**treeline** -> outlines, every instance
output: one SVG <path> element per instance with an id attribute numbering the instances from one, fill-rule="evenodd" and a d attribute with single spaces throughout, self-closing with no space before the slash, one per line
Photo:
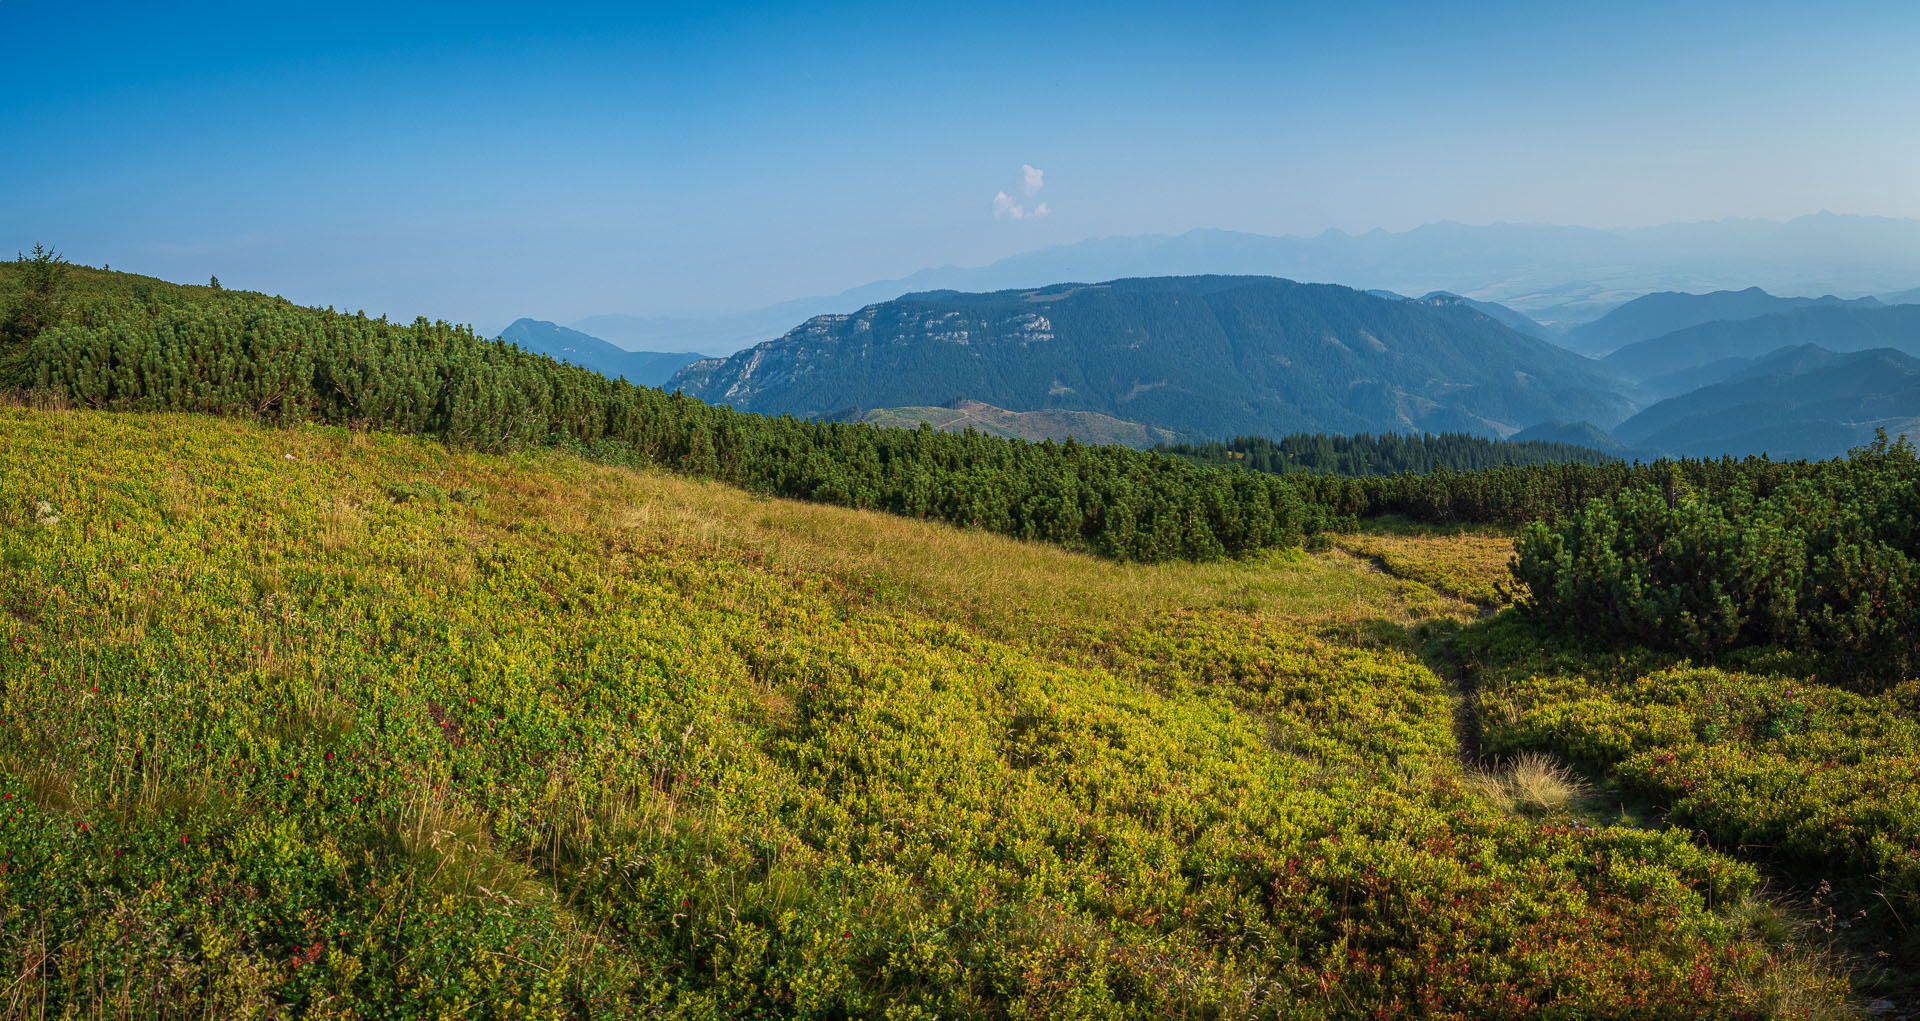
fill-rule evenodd
<path id="1" fill-rule="evenodd" d="M 1486 524 L 1512 526 L 1570 514 L 1594 499 L 1609 499 L 1630 491 L 1654 492 L 1670 500 L 1684 494 L 1716 495 L 1740 489 L 1769 494 L 1776 486 L 1818 468 L 1818 463 L 1774 461 L 1763 456 L 1711 459 L 1663 459 L 1648 463 L 1629 463 L 1593 449 L 1570 444 L 1540 442 L 1510 443 L 1462 434 L 1332 436 L 1324 434 L 1294 434 L 1275 440 L 1248 436 L 1222 443 L 1163 445 L 1156 450 L 1208 467 L 1233 466 L 1256 472 L 1282 475 L 1305 500 L 1330 518 L 1362 518 L 1395 515 L 1426 524 Z"/>
<path id="2" fill-rule="evenodd" d="M 1243 435 L 1227 441 L 1160 445 L 1156 450 L 1210 467 L 1241 467 L 1274 475 L 1301 472 L 1359 477 L 1430 473 L 1438 470 L 1479 471 L 1496 468 L 1569 463 L 1604 465 L 1618 460 L 1599 450 L 1572 444 L 1542 441 L 1512 442 L 1459 433 L 1409 435 L 1392 433 L 1344 436 L 1321 433 L 1294 433 L 1275 439 Z"/>
<path id="3" fill-rule="evenodd" d="M 241 415 L 282 423 L 309 421 L 437 436 L 460 448 L 493 452 L 547 444 L 613 463 L 660 466 L 770 494 L 930 518 L 1127 560 L 1210 559 L 1296 545 L 1322 522 L 1292 488 L 1278 477 L 1210 470 L 1162 456 L 1115 447 L 1043 443 L 751 415 L 601 376 L 444 323 L 419 320 L 406 326 L 228 291 L 193 294 L 166 289 L 65 300 L 57 321 L 0 351 L 0 369 L 15 385 L 56 392 L 85 408 Z"/>
<path id="4" fill-rule="evenodd" d="M 1650 464 L 1630 464 L 1614 461 L 1596 465 L 1569 463 L 1459 471 L 1444 468 L 1424 474 L 1356 477 L 1303 473 L 1290 474 L 1284 477 L 1310 504 L 1335 517 L 1397 515 L 1428 524 L 1489 524 L 1515 526 L 1571 513 L 1595 498 L 1611 498 L 1627 491 L 1647 491 L 1674 497 L 1683 494 L 1713 495 L 1736 489 L 1750 489 L 1762 493 L 1814 469 L 1818 463 L 1773 461 L 1763 457 L 1659 460 Z"/>

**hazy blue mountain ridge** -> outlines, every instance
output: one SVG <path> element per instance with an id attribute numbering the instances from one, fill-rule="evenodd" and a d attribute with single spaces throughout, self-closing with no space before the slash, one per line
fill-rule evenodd
<path id="1" fill-rule="evenodd" d="M 1920 281 L 1920 221 L 1822 213 L 1783 221 L 1721 220 L 1617 230 L 1523 224 L 1468 225 L 1444 221 L 1398 232 L 1376 230 L 1354 235 L 1333 229 L 1311 237 L 1283 237 L 1218 230 L 1193 230 L 1184 234 L 1102 238 L 1045 248 L 974 267 L 944 266 L 847 290 L 724 315 L 675 317 L 595 316 L 572 324 L 578 329 L 635 348 L 699 350 L 719 354 L 780 335 L 794 324 L 820 314 L 843 314 L 911 292 L 944 289 L 977 292 L 1036 287 L 1052 281 L 1204 274 L 1256 274 L 1421 294 L 1439 290 L 1500 304 L 1556 329 L 1589 322 L 1624 302 L 1655 291 L 1700 291 L 1757 286 L 1776 293 L 1858 295 L 1870 292 L 1895 293 Z"/>
<path id="2" fill-rule="evenodd" d="M 1824 305 L 1851 307 L 1880 307 L 1877 298 L 1869 297 L 1848 301 L 1831 296 L 1816 298 L 1775 296 L 1756 286 L 1737 291 L 1717 291 L 1701 294 L 1667 291 L 1644 295 L 1626 303 L 1594 321 L 1568 330 L 1564 342 L 1570 349 L 1600 357 L 1627 346 L 1672 334 L 1676 331 L 1707 323 L 1746 320 L 1805 306 Z"/>
<path id="3" fill-rule="evenodd" d="M 660 386 L 682 368 L 699 359 L 701 355 L 693 353 L 667 353 L 627 350 L 590 335 L 545 321 L 521 318 L 500 332 L 501 339 L 517 344 L 530 351 L 593 370 L 609 377 L 622 377 L 639 385 Z"/>
<path id="4" fill-rule="evenodd" d="M 1616 427 L 1612 434 L 1624 443 L 1658 449 L 1671 454 L 1706 457 L 1764 453 L 1777 459 L 1833 457 L 1870 440 L 1878 427 L 1892 434 L 1920 435 L 1920 360 L 1900 351 L 1884 349 L 1839 353 L 1808 344 L 1777 351 L 1755 361 L 1724 381 L 1652 405 Z"/>
<path id="5" fill-rule="evenodd" d="M 1748 319 L 1702 323 L 1621 348 L 1603 359 L 1603 363 L 1628 377 L 1644 381 L 1655 392 L 1672 393 L 1713 382 L 1745 367 L 1746 362 L 1788 347 L 1813 344 L 1835 353 L 1889 348 L 1920 357 L 1920 305 L 1879 305 L 1854 303 L 1814 303 Z"/>
<path id="6" fill-rule="evenodd" d="M 1513 442 L 1539 442 L 1567 444 L 1594 449 L 1624 459 L 1650 460 L 1659 457 L 1659 452 L 1648 449 L 1630 447 L 1605 430 L 1587 421 L 1554 421 L 1531 426 L 1507 438 Z"/>

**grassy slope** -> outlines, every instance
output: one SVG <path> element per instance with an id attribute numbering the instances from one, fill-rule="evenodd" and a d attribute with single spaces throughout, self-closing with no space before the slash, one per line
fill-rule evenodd
<path id="1" fill-rule="evenodd" d="M 1513 585 L 1508 565 L 1514 551 L 1513 537 L 1489 529 L 1415 526 L 1388 520 L 1375 520 L 1365 532 L 1332 535 L 1330 539 L 1335 546 L 1357 556 L 1369 558 L 1387 573 L 1427 585 L 1436 591 L 1489 608 L 1505 605 L 1511 598 L 1506 589 Z"/>
<path id="2" fill-rule="evenodd" d="M 6 1008 L 238 1013 L 276 1003 L 316 1016 L 619 1014 L 649 1006 L 686 1015 L 1054 1016 L 1582 1013 L 1728 1013 L 1773 1002 L 1767 950 L 1715 912 L 1752 884 L 1752 871 L 1670 834 L 1581 829 L 1506 818 L 1469 793 L 1454 755 L 1448 690 L 1410 651 L 1409 625 L 1472 608 L 1338 554 L 1235 564 L 1127 566 L 902 519 L 782 501 L 553 455 L 463 456 L 431 442 L 308 427 L 285 431 L 186 417 L 0 410 L 0 895 Z"/>

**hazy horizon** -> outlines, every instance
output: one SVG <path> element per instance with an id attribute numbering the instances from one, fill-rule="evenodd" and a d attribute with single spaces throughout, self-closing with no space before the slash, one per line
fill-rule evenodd
<path id="1" fill-rule="evenodd" d="M 1279 237 L 1402 232 L 1433 222 L 1581 225 L 1605 230 L 1729 219 L 1784 221 L 1819 211 L 1920 220 L 1920 139 L 1892 128 L 1920 116 L 1920 75 L 1901 42 L 1920 33 L 1920 8 L 1871 2 L 1813 19 L 1796 5 L 1709 3 L 1684 11 L 1644 3 L 1569 13 L 1502 4 L 1463 5 L 1444 18 L 1411 4 L 1376 3 L 1337 10 L 1229 6 L 1178 12 L 1143 6 L 927 10 L 659 5 L 596 15 L 504 7 L 155 10 L 127 5 L 71 10 L 0 5 L 0 32 L 31 42 L 4 68 L 0 126 L 36 145 L 0 171 L 0 245 L 53 243 L 75 261 L 282 294 L 302 303 L 502 325 L 523 315 L 567 323 L 598 314 L 699 315 L 747 310 L 943 267 L 967 267 L 1082 240 L 1216 229 Z"/>

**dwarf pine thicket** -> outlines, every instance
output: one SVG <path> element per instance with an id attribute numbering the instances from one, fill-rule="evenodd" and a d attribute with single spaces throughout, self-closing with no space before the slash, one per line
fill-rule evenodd
<path id="1" fill-rule="evenodd" d="M 1531 595 L 1526 608 L 1561 625 L 1596 634 L 1709 657 L 1735 647 L 1775 646 L 1816 655 L 1822 679 L 1870 684 L 1895 682 L 1914 675 L 1920 664 L 1920 462 L 1910 442 L 1889 443 L 1883 435 L 1875 445 L 1855 451 L 1847 461 L 1820 464 L 1764 494 L 1736 485 L 1706 498 L 1691 494 L 1669 499 L 1648 491 L 1625 490 L 1612 500 L 1595 500 L 1553 524 L 1535 522 L 1522 531 L 1513 574 Z"/>
<path id="2" fill-rule="evenodd" d="M 1498 467 L 1564 463 L 1605 464 L 1617 459 L 1597 449 L 1567 443 L 1543 441 L 1511 442 L 1458 433 L 1415 435 L 1386 434 L 1345 436 L 1302 432 L 1273 439 L 1245 436 L 1225 441 L 1165 444 L 1154 449 L 1199 463 L 1219 467 L 1241 467 L 1273 474 L 1308 472 L 1354 476 L 1394 475 L 1404 473 L 1425 474 L 1441 469 L 1475 471 Z"/>
<path id="3" fill-rule="evenodd" d="M 1920 987 L 1920 718 L 1914 629 L 1920 599 L 1920 465 L 1911 446 L 1885 440 L 1842 460 L 1536 464 L 1365 477 L 1218 469 L 1146 452 L 755 417 L 595 376 L 438 324 L 404 325 L 76 267 L 0 265 L 0 387 L 25 396 L 0 412 L 0 964 L 13 1013 L 294 1012 L 310 1016 L 1470 1016 L 1829 1016 L 1841 995 Z"/>

